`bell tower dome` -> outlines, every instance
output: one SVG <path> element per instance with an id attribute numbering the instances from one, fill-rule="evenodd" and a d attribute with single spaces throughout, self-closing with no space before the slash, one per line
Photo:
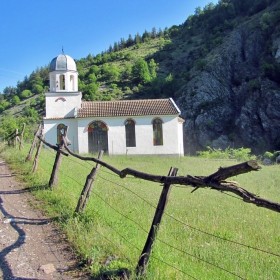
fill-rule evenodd
<path id="1" fill-rule="evenodd" d="M 49 77 L 50 81 L 50 87 L 48 92 L 45 92 L 45 109 L 46 113 L 45 118 L 75 118 L 77 115 L 77 110 L 81 107 L 81 103 L 82 93 L 78 91 L 78 74 L 75 61 L 69 56 L 63 53 L 51 60 L 50 67 Z"/>
<path id="2" fill-rule="evenodd" d="M 78 74 L 75 61 L 69 56 L 64 54 L 60 54 L 51 61 L 50 66 L 50 71 L 49 75 L 50 81 L 50 92 L 64 92 L 62 91 L 71 92 L 77 92 L 78 90 Z"/>

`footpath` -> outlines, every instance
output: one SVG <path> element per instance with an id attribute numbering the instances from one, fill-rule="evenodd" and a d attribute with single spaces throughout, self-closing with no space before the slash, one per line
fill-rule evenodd
<path id="1" fill-rule="evenodd" d="M 87 276 L 78 270 L 78 265 L 70 248 L 52 223 L 38 211 L 33 209 L 31 205 L 34 200 L 28 190 L 21 186 L 11 174 L 5 162 L 0 159 L 0 279 L 6 280 L 11 279 L 24 280 L 63 279 L 67 280 L 76 279 L 91 279 Z"/>

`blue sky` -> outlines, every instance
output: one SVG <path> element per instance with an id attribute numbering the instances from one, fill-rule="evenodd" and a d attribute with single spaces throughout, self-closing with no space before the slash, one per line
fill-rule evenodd
<path id="1" fill-rule="evenodd" d="M 85 57 L 89 54 L 95 55 L 107 49 L 121 38 L 127 39 L 130 33 L 133 38 L 138 31 L 141 36 L 145 30 L 151 31 L 153 27 L 157 29 L 182 24 L 194 11 L 197 6 L 204 7 L 211 1 L 207 0 L 186 1 L 180 0 L 101 0 L 1 0 L 0 55 L 0 93 L 8 86 L 16 86 L 17 82 L 23 80 L 24 76 L 29 76 L 37 67 L 46 66 L 51 60 L 62 52 L 62 45 L 65 53 L 75 59 L 79 59 Z M 211 2 L 216 4 L 217 0 Z"/>

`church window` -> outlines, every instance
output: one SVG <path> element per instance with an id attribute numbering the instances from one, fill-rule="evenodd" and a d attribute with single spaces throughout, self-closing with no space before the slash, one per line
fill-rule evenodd
<path id="1" fill-rule="evenodd" d="M 62 136 L 66 136 L 65 135 L 66 126 L 63 124 L 59 124 L 57 127 L 57 142 L 58 144 L 61 143 L 62 140 Z"/>
<path id="2" fill-rule="evenodd" d="M 162 125 L 163 121 L 161 119 L 157 118 L 155 119 L 154 119 L 152 123 L 153 125 L 153 145 L 156 146 L 163 145 L 163 134 Z"/>
<path id="3" fill-rule="evenodd" d="M 135 121 L 131 119 L 127 119 L 125 122 L 126 141 L 126 147 L 136 147 L 135 129 Z"/>

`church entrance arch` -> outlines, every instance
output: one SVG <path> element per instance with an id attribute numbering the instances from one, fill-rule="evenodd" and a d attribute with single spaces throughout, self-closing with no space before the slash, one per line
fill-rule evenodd
<path id="1" fill-rule="evenodd" d="M 103 152 L 108 152 L 108 127 L 104 122 L 100 121 L 92 121 L 88 126 L 88 145 L 89 153 L 97 153 L 101 150 L 105 151 Z"/>

